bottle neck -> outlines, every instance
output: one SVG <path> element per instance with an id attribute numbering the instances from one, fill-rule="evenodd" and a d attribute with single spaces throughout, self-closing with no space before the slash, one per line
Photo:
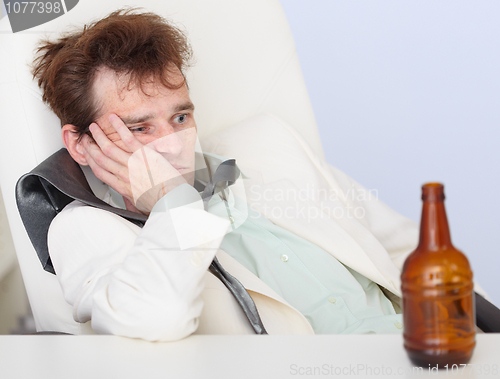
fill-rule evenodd
<path id="1" fill-rule="evenodd" d="M 442 249 L 453 248 L 444 202 L 444 189 L 442 185 L 435 183 L 431 183 L 423 186 L 422 196 L 423 204 L 420 231 L 419 247 L 431 251 L 444 250 Z"/>

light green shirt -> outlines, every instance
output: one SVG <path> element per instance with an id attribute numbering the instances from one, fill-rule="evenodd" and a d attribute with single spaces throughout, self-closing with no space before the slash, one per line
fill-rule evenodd
<path id="1" fill-rule="evenodd" d="M 396 313 L 392 304 L 376 283 L 345 266 L 327 252 L 310 242 L 274 224 L 248 205 L 244 201 L 233 196 L 229 187 L 224 194 L 218 193 L 213 196 L 208 205 L 208 212 L 229 219 L 233 228 L 224 237 L 221 248 L 258 277 L 291 305 L 306 317 L 317 334 L 344 333 L 399 333 L 402 329 L 402 316 Z M 193 187 L 184 184 L 163 197 L 154 209 L 168 209 L 200 199 L 199 194 Z M 219 159 L 221 163 L 223 158 L 209 154 L 205 154 L 206 159 L 213 161 Z"/>

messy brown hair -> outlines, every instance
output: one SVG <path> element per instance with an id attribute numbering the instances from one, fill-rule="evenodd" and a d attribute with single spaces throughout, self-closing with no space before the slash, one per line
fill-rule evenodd
<path id="1" fill-rule="evenodd" d="M 188 65 L 192 55 L 191 49 L 184 34 L 161 17 L 152 13 L 140 13 L 134 9 L 115 11 L 105 18 L 85 26 L 82 30 L 65 35 L 55 42 L 45 40 L 41 42 L 36 52 L 37 56 L 32 67 L 33 77 L 38 79 L 38 84 L 43 92 L 43 99 L 60 119 L 62 124 L 73 124 L 80 136 L 88 132 L 88 126 L 98 118 L 99 107 L 92 90 L 95 77 L 98 69 L 106 67 L 118 74 L 129 75 L 129 85 L 137 85 L 142 89 L 145 83 L 152 80 L 161 84 L 170 89 L 180 88 L 186 82 L 172 83 L 169 79 L 171 73 L 177 69 L 183 74 Z"/>

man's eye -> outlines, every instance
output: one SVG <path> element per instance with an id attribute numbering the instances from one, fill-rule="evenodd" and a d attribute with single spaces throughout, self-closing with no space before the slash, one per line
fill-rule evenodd
<path id="1" fill-rule="evenodd" d="M 147 131 L 147 128 L 145 127 L 133 127 L 135 128 L 130 128 L 130 131 L 134 133 L 135 132 L 143 132 Z"/>
<path id="2" fill-rule="evenodd" d="M 175 119 L 176 122 L 182 124 L 186 122 L 187 120 L 188 115 L 186 114 L 182 114 L 178 116 Z"/>

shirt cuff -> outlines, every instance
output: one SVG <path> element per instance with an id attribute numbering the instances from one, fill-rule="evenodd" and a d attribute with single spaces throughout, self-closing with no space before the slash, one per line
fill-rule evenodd
<path id="1" fill-rule="evenodd" d="M 169 192 L 165 195 L 156 203 L 151 212 L 165 212 L 165 211 L 180 207 L 186 207 L 194 209 L 204 209 L 203 202 L 201 196 L 197 190 L 192 186 L 186 183 L 184 183 Z"/>

